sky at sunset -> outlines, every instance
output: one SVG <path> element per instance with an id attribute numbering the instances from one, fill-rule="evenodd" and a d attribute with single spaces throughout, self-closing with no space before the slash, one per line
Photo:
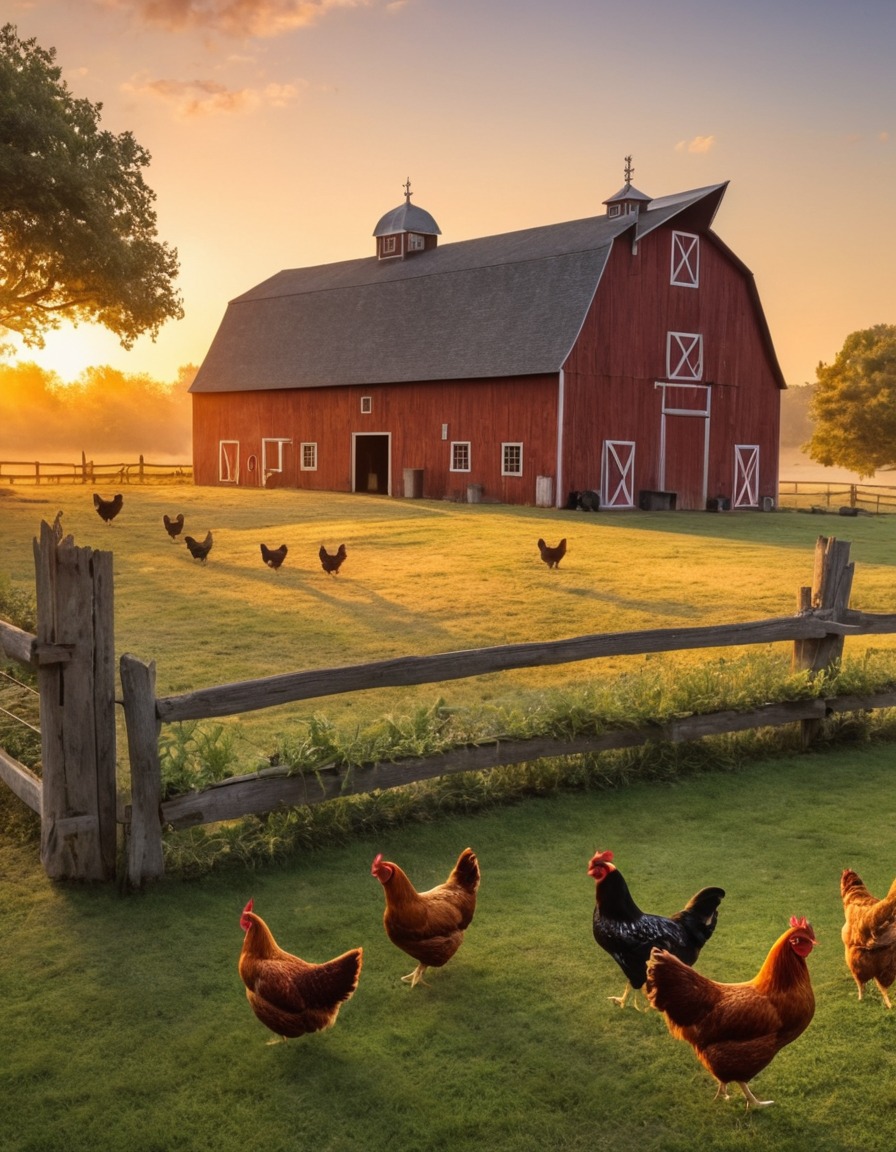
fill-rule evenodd
<path id="1" fill-rule="evenodd" d="M 604 213 L 602 201 L 621 188 L 625 155 L 633 155 L 635 186 L 652 197 L 730 180 L 714 229 L 754 273 L 786 379 L 793 386 L 812 381 L 818 360 L 832 361 L 850 331 L 896 320 L 896 2 L 890 0 L 301 0 L 5 0 L 3 19 L 56 54 L 72 93 L 103 104 L 102 128 L 130 132 L 153 156 L 144 178 L 157 195 L 158 237 L 179 250 L 185 320 L 166 323 L 155 344 L 142 338 L 129 353 L 101 329 L 67 327 L 48 338 L 46 351 L 19 353 L 72 380 L 86 367 L 100 363 L 173 381 L 179 365 L 201 362 L 230 299 L 282 269 L 373 255 L 372 230 L 382 214 L 402 202 L 404 181 L 410 177 L 414 201 L 438 220 L 442 243 Z"/>

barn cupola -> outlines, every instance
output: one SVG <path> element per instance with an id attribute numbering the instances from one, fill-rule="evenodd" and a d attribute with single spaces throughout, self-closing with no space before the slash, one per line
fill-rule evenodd
<path id="1" fill-rule="evenodd" d="M 377 242 L 377 256 L 378 260 L 401 259 L 436 247 L 440 230 L 434 219 L 427 211 L 411 203 L 411 188 L 409 178 L 404 185 L 405 193 L 405 202 L 385 214 L 377 224 L 373 234 Z"/>
<path id="2" fill-rule="evenodd" d="M 632 166 L 632 156 L 625 157 L 624 186 L 613 196 L 603 202 L 607 207 L 607 216 L 611 218 L 625 216 L 631 214 L 638 215 L 650 202 L 652 198 L 641 192 L 631 184 L 631 180 L 634 170 Z"/>

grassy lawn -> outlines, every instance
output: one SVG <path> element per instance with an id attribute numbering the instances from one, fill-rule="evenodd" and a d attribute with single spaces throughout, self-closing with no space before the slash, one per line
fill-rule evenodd
<path id="1" fill-rule="evenodd" d="M 736 773 L 713 772 L 682 782 L 536 800 L 466 818 L 453 817 L 314 853 L 250 874 L 234 869 L 187 884 L 169 878 L 140 897 L 121 898 L 112 889 L 52 886 L 41 875 L 34 846 L 0 842 L 4 919 L 0 972 L 7 1052 L 0 1064 L 0 1144 L 6 1152 L 242 1152 L 246 1149 L 321 1152 L 546 1152 L 689 1152 L 696 1148 L 788 1152 L 890 1149 L 896 1139 L 896 1095 L 892 1073 L 895 1018 L 871 990 L 860 1004 L 841 956 L 839 874 L 845 865 L 857 868 L 873 891 L 882 892 L 893 878 L 892 747 L 870 747 L 764 763 Z M 755 1082 L 773 1107 L 746 1115 L 742 1102 L 713 1102 L 714 1085 L 686 1045 L 671 1038 L 658 1014 L 621 1011 L 606 998 L 622 991 L 623 976 L 590 937 L 594 887 L 584 868 L 596 847 L 612 847 L 637 900 L 648 910 L 671 913 L 704 883 L 726 887 L 719 928 L 698 962 L 702 972 L 725 981 L 751 978 L 792 914 L 808 915 L 821 943 L 809 961 L 818 1004 L 814 1022 Z M 366 957 L 359 987 L 332 1031 L 273 1046 L 246 1003 L 235 967 L 240 947 L 239 912 L 249 895 L 284 947 L 317 961 L 362 944 Z M 377 850 L 402 864 L 421 888 L 439 882 L 467 843 L 477 850 L 484 875 L 477 914 L 459 954 L 425 986 L 412 990 L 398 979 L 412 966 L 382 932 L 382 891 L 368 870 Z"/>
<path id="2" fill-rule="evenodd" d="M 8 1054 L 0 1063 L 0 1146 L 7 1152 L 387 1152 L 594 1152 L 688 1152 L 692 1149 L 821 1152 L 890 1150 L 896 1140 L 892 1015 L 873 991 L 859 1004 L 841 953 L 839 875 L 848 864 L 879 894 L 893 880 L 892 745 L 867 744 L 618 789 L 558 794 L 464 816 L 454 814 L 294 855 L 286 863 L 249 870 L 232 867 L 186 882 L 172 876 L 139 896 L 122 897 L 109 887 L 70 887 L 47 882 L 23 823 L 0 829 L 0 874 L 5 922 L 0 981 Z M 0 489 L 0 570 L 19 587 L 33 589 L 32 537 L 59 510 L 76 543 L 114 551 L 117 649 L 156 661 L 160 694 L 290 670 L 587 633 L 756 619 L 793 612 L 799 585 L 811 583 L 815 539 L 821 533 L 850 539 L 856 568 L 852 605 L 874 612 L 896 612 L 896 517 L 844 519 L 800 514 L 583 513 L 334 495 L 154 487 L 126 489 L 124 511 L 109 529 L 95 515 L 87 488 Z M 821 943 L 809 961 L 819 1006 L 812 1026 L 756 1080 L 774 1107 L 748 1115 L 739 1101 L 713 1103 L 714 1084 L 684 1044 L 671 1040 L 660 1017 L 610 1005 L 625 980 L 591 937 L 593 886 L 584 869 L 597 847 L 610 848 L 643 908 L 669 914 L 706 883 L 727 889 L 718 930 L 701 957 L 700 970 L 725 982 L 751 978 L 792 914 L 809 916 Z M 360 986 L 332 1031 L 273 1047 L 247 1005 L 237 973 L 240 910 L 250 895 L 282 946 L 318 962 L 359 944 L 366 950 Z M 478 853 L 484 876 L 477 915 L 460 952 L 426 987 L 412 990 L 398 979 L 412 966 L 384 937 L 381 887 L 369 874 L 377 850 L 399 862 L 421 889 L 442 881 L 467 843 Z M 489 676 L 409 690 L 372 692 L 241 717 L 231 725 L 245 759 L 264 755 L 298 721 L 320 711 L 349 727 L 444 697 L 451 706 L 471 708 L 641 668 L 642 657 Z M 214 532 L 215 546 L 204 568 L 165 536 L 161 514 L 182 511 L 192 536 Z M 558 572 L 546 570 L 534 542 L 566 535 L 570 549 Z M 346 542 L 349 557 L 338 579 L 321 572 L 316 552 Z M 291 549 L 279 575 L 261 564 L 259 542 Z M 891 638 L 847 641 L 847 654 L 893 645 Z M 686 664 L 713 658 L 699 651 L 679 658 Z"/>

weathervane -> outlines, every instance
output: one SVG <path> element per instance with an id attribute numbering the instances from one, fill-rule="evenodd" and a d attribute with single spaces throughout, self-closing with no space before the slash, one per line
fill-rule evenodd
<path id="1" fill-rule="evenodd" d="M 411 185 L 409 177 L 408 177 L 404 185 L 405 194 L 407 203 L 410 203 L 411 189 Z"/>
<path id="2" fill-rule="evenodd" d="M 632 166 L 632 155 L 625 156 L 625 183 L 630 185 L 634 170 Z"/>

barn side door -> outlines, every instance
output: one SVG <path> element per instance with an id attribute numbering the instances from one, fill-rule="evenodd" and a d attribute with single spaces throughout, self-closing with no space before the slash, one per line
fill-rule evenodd
<path id="1" fill-rule="evenodd" d="M 635 442 L 605 440 L 602 447 L 601 484 L 601 507 L 605 509 L 634 508 L 634 476 Z"/>
<path id="2" fill-rule="evenodd" d="M 733 507 L 757 507 L 759 503 L 759 445 L 735 445 L 733 501 Z"/>
<path id="3" fill-rule="evenodd" d="M 658 469 L 659 484 L 662 491 L 676 492 L 678 509 L 705 509 L 707 494 L 709 456 L 711 395 L 709 385 L 657 382 L 655 387 L 662 391 L 660 438 Z"/>

